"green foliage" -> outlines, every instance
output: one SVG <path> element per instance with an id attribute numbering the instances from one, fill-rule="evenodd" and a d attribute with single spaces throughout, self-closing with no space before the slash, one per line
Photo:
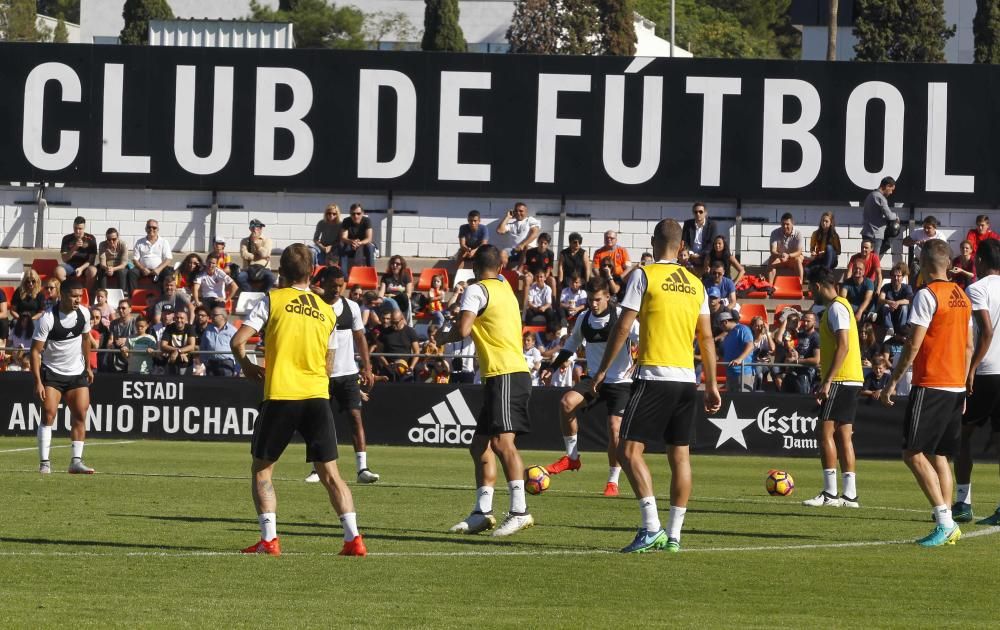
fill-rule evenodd
<path id="1" fill-rule="evenodd" d="M 0 0 L 0 27 L 6 41 L 23 42 L 47 41 L 48 33 L 37 28 L 37 14 L 34 0 Z"/>
<path id="2" fill-rule="evenodd" d="M 150 20 L 167 20 L 175 18 L 167 0 L 126 0 L 123 9 L 124 26 L 119 37 L 121 44 L 132 45 L 143 45 L 148 44 L 148 29 Z"/>
<path id="3" fill-rule="evenodd" d="M 557 4 L 548 0 L 515 0 L 514 9 L 511 24 L 506 34 L 511 53 L 544 54 L 555 54 L 559 52 L 561 36 L 561 24 Z"/>
<path id="4" fill-rule="evenodd" d="M 424 31 L 421 46 L 422 50 L 429 51 L 466 52 L 467 46 L 459 21 L 459 9 L 458 0 L 425 0 Z"/>
<path id="5" fill-rule="evenodd" d="M 376 47 L 379 43 L 387 40 L 402 43 L 413 42 L 417 36 L 418 30 L 405 13 L 401 12 L 392 13 L 379 11 L 374 13 L 365 14 L 364 21 L 364 37 L 370 47 Z"/>
<path id="6" fill-rule="evenodd" d="M 560 54 L 577 55 L 595 55 L 602 54 L 606 37 L 604 30 L 607 23 L 603 21 L 599 6 L 592 0 L 562 0 L 559 16 L 559 24 L 561 32 L 559 50 Z M 629 21 L 629 28 L 633 26 Z"/>
<path id="7" fill-rule="evenodd" d="M 53 32 L 52 41 L 56 43 L 68 43 L 69 39 L 68 29 L 67 28 L 65 19 L 63 15 L 59 13 L 57 24 Z"/>
<path id="8" fill-rule="evenodd" d="M 298 48 L 362 49 L 367 45 L 363 31 L 364 23 L 364 13 L 352 6 L 335 7 L 324 0 L 290 0 L 280 3 L 278 11 L 261 5 L 255 0 L 250 0 L 251 15 L 249 19 L 256 21 L 281 22 L 292 23 L 295 43 Z M 291 9 L 282 9 L 285 5 Z"/>
<path id="9" fill-rule="evenodd" d="M 976 63 L 989 63 L 993 64 L 1000 63 L 1000 0 L 977 0 L 977 11 L 973 23 L 973 28 L 975 43 L 974 59 Z"/>
<path id="10" fill-rule="evenodd" d="M 943 0 L 858 0 L 854 31 L 858 40 L 854 47 L 857 61 L 945 62 L 944 50 L 946 41 L 955 35 L 956 27 L 948 27 L 944 15 Z"/>
<path id="11" fill-rule="evenodd" d="M 62 15 L 69 23 L 80 24 L 80 6 L 81 0 L 37 0 L 37 9 L 38 13 L 46 16 L 55 17 Z"/>
<path id="12" fill-rule="evenodd" d="M 609 55 L 626 56 L 631 56 L 635 54 L 636 36 L 634 25 L 635 0 L 598 0 L 601 16 L 602 36 L 605 53 Z"/>

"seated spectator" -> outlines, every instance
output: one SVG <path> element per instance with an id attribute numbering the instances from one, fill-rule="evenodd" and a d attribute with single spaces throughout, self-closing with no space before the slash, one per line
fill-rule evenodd
<path id="1" fill-rule="evenodd" d="M 973 244 L 968 240 L 963 240 L 960 245 L 960 255 L 954 258 L 952 262 L 952 266 L 948 273 L 949 279 L 957 284 L 964 289 L 977 280 L 977 272 L 975 264 L 975 258 L 973 250 Z"/>
<path id="2" fill-rule="evenodd" d="M 389 315 L 388 323 L 380 329 L 376 346 L 376 351 L 381 354 L 395 355 L 390 357 L 382 356 L 376 357 L 375 364 L 381 373 L 394 381 L 405 381 L 413 379 L 413 372 L 420 358 L 416 356 L 420 352 L 418 335 L 412 327 L 408 325 L 402 311 L 396 310 Z"/>
<path id="3" fill-rule="evenodd" d="M 463 269 L 466 263 L 471 261 L 479 247 L 489 243 L 487 228 L 481 224 L 481 216 L 478 210 L 471 210 L 467 216 L 467 224 L 460 226 L 458 235 L 459 249 L 455 256 L 457 263 L 457 269 Z"/>
<path id="4" fill-rule="evenodd" d="M 499 246 L 501 251 L 501 261 L 505 268 L 512 269 L 516 268 L 521 264 L 524 254 L 533 243 L 541 231 L 541 224 L 535 217 L 529 216 L 528 207 L 522 202 L 518 202 L 497 222 L 496 233 L 503 237 Z"/>
<path id="5" fill-rule="evenodd" d="M 374 326 L 382 326 L 382 315 L 388 315 L 397 310 L 401 310 L 398 304 L 393 298 L 385 296 L 379 296 L 376 291 L 366 291 L 364 294 L 361 309 L 363 323 L 368 324 L 369 320 L 375 320 Z"/>
<path id="6" fill-rule="evenodd" d="M 341 225 L 341 249 L 340 262 L 341 268 L 348 277 L 350 268 L 356 266 L 374 266 L 375 252 L 372 223 L 365 214 L 361 204 L 355 203 L 350 206 L 348 218 L 344 219 Z"/>
<path id="7" fill-rule="evenodd" d="M 752 366 L 745 365 L 752 355 L 754 348 L 754 341 L 753 334 L 749 327 L 741 323 L 730 313 L 725 311 L 719 314 L 719 318 L 727 333 L 722 344 L 722 361 L 726 365 L 727 391 L 753 391 L 754 372 Z"/>
<path id="8" fill-rule="evenodd" d="M 471 336 L 456 342 L 452 342 L 444 345 L 443 350 L 444 355 L 458 355 L 451 359 L 450 370 L 450 383 L 473 383 L 475 378 L 475 347 Z M 455 303 L 449 306 L 445 324 L 441 329 L 441 333 L 446 333 L 457 323 L 461 315 L 460 303 Z"/>
<path id="9" fill-rule="evenodd" d="M 795 347 L 788 352 L 785 362 L 797 365 L 786 372 L 782 390 L 802 394 L 812 394 L 820 361 L 820 341 L 819 334 L 816 328 L 817 319 L 815 314 L 811 312 L 805 312 L 799 322 Z"/>
<path id="10" fill-rule="evenodd" d="M 871 305 L 874 292 L 874 285 L 870 279 L 864 276 L 864 264 L 860 259 L 856 259 L 852 264 L 850 277 L 842 282 L 840 296 L 846 298 L 851 305 L 855 315 L 856 320 L 860 323 Z"/>
<path id="11" fill-rule="evenodd" d="M 94 303 L 91 307 L 101 313 L 101 318 L 102 324 L 106 327 L 110 325 L 110 321 L 115 315 L 115 311 L 108 301 L 108 293 L 106 289 L 101 288 L 96 291 Z"/>
<path id="12" fill-rule="evenodd" d="M 177 275 L 170 277 L 165 277 L 163 285 L 164 292 L 158 301 L 153 305 L 150 318 L 153 327 L 155 328 L 157 324 L 161 323 L 161 315 L 162 311 L 165 306 L 170 306 L 174 312 L 184 311 L 187 315 L 187 319 L 189 322 L 194 320 L 194 305 L 185 292 L 178 289 Z"/>
<path id="13" fill-rule="evenodd" d="M 906 264 L 901 262 L 893 266 L 891 282 L 882 287 L 879 293 L 878 304 L 878 312 L 876 332 L 881 339 L 887 334 L 903 334 L 909 320 L 909 307 L 914 295 L 912 288 L 906 282 L 908 272 Z"/>
<path id="14" fill-rule="evenodd" d="M 109 331 L 107 327 L 102 321 L 102 315 L 100 309 L 92 307 L 90 310 L 90 329 L 89 333 L 92 339 L 91 347 L 95 349 L 103 347 L 107 335 Z M 99 352 L 91 351 L 88 357 L 88 364 L 92 371 L 96 371 L 98 368 Z"/>
<path id="15" fill-rule="evenodd" d="M 578 314 L 587 308 L 588 300 L 587 292 L 583 289 L 581 279 L 579 275 L 575 275 L 570 278 L 569 286 L 562 289 L 560 296 L 560 304 L 564 317 L 569 321 L 574 320 Z"/>
<path id="16" fill-rule="evenodd" d="M 598 249 L 595 253 L 593 259 L 593 264 L 594 268 L 600 268 L 604 260 L 610 260 L 614 275 L 624 278 L 631 269 L 632 266 L 627 249 L 618 245 L 618 233 L 613 230 L 608 230 L 604 235 L 604 246 Z"/>
<path id="17" fill-rule="evenodd" d="M 867 239 L 862 241 L 860 252 L 852 256 L 849 262 L 844 274 L 841 279 L 841 284 L 851 276 L 854 265 L 859 261 L 863 264 L 863 276 L 872 281 L 874 287 L 881 287 L 883 281 L 880 257 L 873 251 L 873 242 Z"/>
<path id="18" fill-rule="evenodd" d="M 558 286 L 563 287 L 567 286 L 571 277 L 577 274 L 581 279 L 585 284 L 591 275 L 590 260 L 582 246 L 582 236 L 578 233 L 574 232 L 569 235 L 569 246 L 560 252 L 559 261 Z"/>
<path id="19" fill-rule="evenodd" d="M 250 234 L 240 241 L 240 254 L 244 264 L 243 270 L 238 273 L 236 280 L 239 288 L 244 291 L 253 291 L 252 283 L 259 283 L 263 292 L 269 292 L 276 282 L 274 273 L 270 270 L 270 262 L 273 246 L 270 238 L 263 236 L 263 229 L 266 225 L 257 219 L 252 219 L 249 225 Z"/>
<path id="20" fill-rule="evenodd" d="M 745 274 L 745 268 L 731 252 L 724 237 L 720 235 L 715 238 L 710 249 L 704 258 L 705 262 L 705 273 L 709 272 L 715 262 L 720 262 L 723 264 L 724 274 L 727 278 L 732 278 L 733 282 L 738 282 Z M 734 279 L 732 277 L 732 269 L 736 268 L 737 274 Z M 650 254 L 650 263 L 652 258 Z"/>
<path id="21" fill-rule="evenodd" d="M 640 259 L 640 266 L 645 266 L 654 262 L 654 259 L 652 254 L 648 252 L 643 252 Z"/>
<path id="22" fill-rule="evenodd" d="M 41 317 L 44 311 L 43 307 L 44 299 L 40 277 L 35 270 L 30 268 L 24 271 L 20 284 L 14 292 L 9 309 L 12 319 L 17 320 L 23 315 L 27 315 L 33 319 L 37 319 Z"/>
<path id="23" fill-rule="evenodd" d="M 903 246 L 914 248 L 914 286 L 920 287 L 925 284 L 922 278 L 917 261 L 919 261 L 922 244 L 930 240 L 946 240 L 938 233 L 937 229 L 939 224 L 935 216 L 929 215 L 923 218 L 922 229 L 910 233 L 907 237 L 903 239 Z"/>
<path id="24" fill-rule="evenodd" d="M 188 312 L 182 309 L 175 312 L 173 323 L 163 329 L 159 344 L 159 348 L 165 361 L 167 375 L 188 375 L 191 371 L 194 357 L 191 353 L 197 349 L 197 341 L 193 326 L 189 323 Z"/>
<path id="25" fill-rule="evenodd" d="M 798 329 L 800 318 L 800 314 L 792 309 L 785 309 L 778 317 L 777 325 L 772 335 L 774 346 L 774 363 L 778 365 L 771 367 L 771 375 L 775 385 L 776 391 L 784 391 L 785 377 L 790 368 L 781 364 L 790 363 L 789 358 L 795 350 L 795 336 L 792 332 Z"/>
<path id="26" fill-rule="evenodd" d="M 411 300 L 414 287 L 413 276 L 403 256 L 395 255 L 389 259 L 386 271 L 382 276 L 378 291 L 378 296 L 392 298 L 407 319 L 411 316 Z"/>
<path id="27" fill-rule="evenodd" d="M 239 372 L 239 368 L 233 357 L 230 348 L 230 343 L 237 330 L 228 320 L 228 312 L 222 306 L 214 306 L 210 314 L 210 322 L 200 334 L 199 349 L 205 352 L 215 352 L 215 354 L 201 354 L 200 361 L 204 364 L 206 376 L 236 376 Z"/>
<path id="28" fill-rule="evenodd" d="M 213 244 L 212 252 L 218 256 L 218 267 L 235 279 L 239 272 L 239 265 L 234 263 L 231 255 L 226 252 L 226 241 L 221 238 L 216 238 Z"/>
<path id="29" fill-rule="evenodd" d="M 106 231 L 106 240 L 98 245 L 97 268 L 97 288 L 107 288 L 108 278 L 116 278 L 119 289 L 129 295 L 132 289 L 128 284 L 128 267 L 127 248 L 125 244 L 119 237 L 117 229 L 109 227 Z"/>
<path id="30" fill-rule="evenodd" d="M 128 283 L 129 289 L 133 290 L 138 287 L 141 278 L 147 278 L 158 285 L 161 281 L 161 274 L 172 265 L 173 260 L 171 247 L 165 238 L 160 238 L 158 221 L 151 219 L 145 223 L 146 237 L 139 239 L 133 248 L 132 262 L 133 266 L 128 273 Z"/>
<path id="31" fill-rule="evenodd" d="M 236 282 L 218 266 L 219 258 L 214 252 L 207 257 L 205 270 L 195 279 L 193 300 L 194 306 L 200 306 L 203 302 L 209 310 L 217 304 L 225 306 L 227 301 L 232 299 L 237 289 Z"/>
<path id="32" fill-rule="evenodd" d="M 117 317 L 111 321 L 109 328 L 110 332 L 107 342 L 106 348 L 120 350 L 126 349 L 129 339 L 139 336 L 136 321 L 137 317 L 133 314 L 129 298 L 121 299 L 116 307 Z M 128 371 L 128 358 L 123 354 L 107 354 L 106 362 L 104 367 L 105 371 L 122 373 Z M 155 347 L 155 338 L 153 340 Z"/>
<path id="33" fill-rule="evenodd" d="M 25 312 L 15 319 L 13 325 L 10 330 L 6 345 L 6 351 L 11 354 L 10 365 L 19 365 L 29 356 L 32 343 L 32 339 L 34 332 L 35 322 L 30 313 Z"/>
<path id="34" fill-rule="evenodd" d="M 753 338 L 754 349 L 751 358 L 753 363 L 768 363 L 772 361 L 775 348 L 773 339 L 762 316 L 754 316 L 749 324 Z M 764 365 L 754 366 L 754 390 L 762 391 L 770 371 L 769 367 Z"/>
<path id="35" fill-rule="evenodd" d="M 768 271 L 768 282 L 773 285 L 778 269 L 787 268 L 792 270 L 802 283 L 804 279 L 804 255 L 802 249 L 802 235 L 795 227 L 792 215 L 786 212 L 781 218 L 781 226 L 772 231 L 770 238 L 770 256 L 766 264 Z"/>
<path id="36" fill-rule="evenodd" d="M 834 224 L 834 216 L 832 212 L 822 212 L 818 228 L 812 234 L 810 240 L 810 258 L 805 262 L 808 268 L 821 267 L 832 269 L 836 268 L 842 251 L 840 239 Z"/>
<path id="37" fill-rule="evenodd" d="M 127 371 L 134 374 L 153 374 L 153 361 L 157 348 L 156 338 L 149 332 L 149 323 L 146 317 L 141 314 L 135 317 L 135 335 L 127 339 L 121 347 L 120 351 L 128 366 Z"/>
<path id="38" fill-rule="evenodd" d="M 727 333 L 720 316 L 723 312 L 730 312 L 723 308 L 721 302 L 721 294 L 718 287 L 711 287 L 706 290 L 706 294 L 709 305 L 710 320 L 714 339 L 717 347 L 717 356 L 721 356 L 721 343 Z"/>
<path id="39" fill-rule="evenodd" d="M 96 263 L 98 248 L 96 239 L 93 235 L 86 232 L 86 221 L 84 217 L 78 215 L 73 221 L 73 232 L 63 237 L 60 249 L 62 263 L 56 267 L 53 273 L 54 277 L 63 283 L 70 274 L 79 279 L 87 286 L 92 286 L 97 275 Z"/>
<path id="40" fill-rule="evenodd" d="M 862 358 L 862 367 L 866 372 L 870 370 L 877 358 L 885 356 L 883 345 L 875 330 L 873 322 L 864 322 L 859 330 L 860 340 L 860 350 Z"/>
<path id="41" fill-rule="evenodd" d="M 562 350 L 564 342 L 564 336 L 560 334 L 560 326 L 556 323 L 551 324 L 547 324 L 545 330 L 536 336 L 536 346 L 542 355 L 543 362 L 542 367 L 545 368 L 558 354 Z"/>
<path id="42" fill-rule="evenodd" d="M 189 297 L 193 297 L 193 290 L 195 279 L 203 273 L 204 269 L 204 264 L 201 256 L 196 253 L 191 253 L 184 258 L 176 271 L 176 279 L 177 287 L 185 291 Z"/>
<path id="43" fill-rule="evenodd" d="M 554 306 L 552 288 L 547 284 L 547 272 L 541 269 L 534 277 L 534 281 L 528 288 L 524 310 L 524 321 L 529 324 L 537 317 L 543 317 L 547 325 L 559 322 Z"/>
<path id="44" fill-rule="evenodd" d="M 740 307 L 737 302 L 735 282 L 725 275 L 724 264 L 720 261 L 716 261 L 712 263 L 710 271 L 702 277 L 702 282 L 706 290 L 713 288 L 717 288 L 721 299 L 721 306 L 725 309 L 738 311 Z"/>
<path id="45" fill-rule="evenodd" d="M 704 269 L 707 265 L 705 260 L 713 246 L 715 238 L 719 235 L 716 223 L 708 218 L 706 205 L 700 201 L 694 203 L 692 207 L 693 218 L 684 221 L 682 228 L 682 248 L 688 250 L 692 267 L 700 269 Z"/>
<path id="46" fill-rule="evenodd" d="M 338 205 L 331 203 L 325 208 L 323 218 L 317 222 L 312 241 L 309 246 L 314 256 L 314 265 L 325 265 L 332 260 L 335 264 L 340 264 L 342 229 L 343 222 Z"/>
<path id="47" fill-rule="evenodd" d="M 531 331 L 523 333 L 522 337 L 523 341 L 523 352 L 532 381 L 533 386 L 540 385 L 539 379 L 539 375 L 542 363 L 542 356 L 539 350 L 535 346 L 535 336 Z"/>
<path id="48" fill-rule="evenodd" d="M 1000 240 L 1000 235 L 993 231 L 990 226 L 990 218 L 986 215 L 978 215 L 976 218 L 976 227 L 968 231 L 965 240 L 971 242 L 973 257 L 978 249 L 978 247 L 984 240 L 991 239 Z"/>
<path id="49" fill-rule="evenodd" d="M 550 249 L 551 237 L 548 233 L 543 233 L 538 237 L 536 247 L 530 248 L 525 252 L 522 265 L 519 270 L 524 280 L 524 290 L 522 296 L 522 304 L 526 303 L 527 294 L 530 286 L 534 283 L 535 276 L 544 271 L 553 296 L 558 294 L 556 283 L 552 275 L 554 267 L 554 252 Z"/>
<path id="50" fill-rule="evenodd" d="M 195 307 L 193 325 L 196 336 L 200 342 L 201 339 L 204 332 L 212 321 L 212 317 L 209 310 L 205 306 Z"/>
<path id="51" fill-rule="evenodd" d="M 868 399 L 871 401 L 877 401 L 882 391 L 887 385 L 890 379 L 890 375 L 887 368 L 887 360 L 880 355 L 872 364 L 871 372 L 865 377 L 860 395 L 860 397 Z"/>
<path id="52" fill-rule="evenodd" d="M 444 323 L 444 305 L 443 300 L 445 293 L 443 278 L 441 275 L 434 275 L 431 280 L 431 285 L 427 292 L 428 300 L 424 310 L 431 316 L 434 325 L 435 323 L 439 329 Z"/>
<path id="53" fill-rule="evenodd" d="M 43 311 L 53 309 L 58 305 L 60 297 L 60 290 L 61 282 L 53 276 L 46 279 L 42 288 L 42 307 Z"/>
<path id="54" fill-rule="evenodd" d="M 609 257 L 604 257 L 597 268 L 596 275 L 608 282 L 609 292 L 613 299 L 617 300 L 619 295 L 623 292 L 625 285 L 624 281 L 621 275 L 614 273 L 613 260 Z"/>
<path id="55" fill-rule="evenodd" d="M 690 250 L 683 247 L 678 251 L 678 264 L 692 272 L 696 271 L 691 261 L 691 257 Z"/>

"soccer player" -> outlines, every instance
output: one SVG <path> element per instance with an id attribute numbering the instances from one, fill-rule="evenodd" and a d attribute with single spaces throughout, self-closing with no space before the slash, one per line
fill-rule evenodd
<path id="1" fill-rule="evenodd" d="M 968 522 L 973 519 L 971 477 L 973 465 L 972 448 L 972 436 L 976 428 L 990 421 L 994 444 L 1000 440 L 1000 335 L 994 334 L 1000 324 L 1000 241 L 988 239 L 981 242 L 976 251 L 975 259 L 978 281 L 967 287 L 966 291 L 971 301 L 975 328 L 975 345 L 967 382 L 968 399 L 963 419 L 959 454 L 955 462 L 956 490 L 956 501 L 952 508 L 953 517 L 956 522 Z M 1000 525 L 1000 506 L 992 515 L 976 523 L 983 525 Z"/>
<path id="2" fill-rule="evenodd" d="M 821 461 L 824 479 L 824 489 L 816 497 L 803 501 L 803 505 L 813 507 L 859 507 L 856 485 L 855 458 L 852 439 L 853 427 L 859 395 L 863 384 L 863 374 L 857 325 L 849 302 L 837 293 L 837 283 L 832 271 L 825 267 L 816 267 L 809 274 L 810 288 L 818 303 L 827 307 L 819 324 L 821 382 L 817 391 L 817 399 L 821 406 L 818 429 Z M 843 474 L 843 494 L 838 497 L 836 470 L 838 456 Z"/>
<path id="3" fill-rule="evenodd" d="M 282 252 L 278 272 L 288 287 L 273 290 L 254 307 L 231 342 L 231 348 L 247 378 L 264 381 L 264 401 L 254 428 L 251 445 L 253 482 L 252 491 L 261 533 L 261 540 L 241 552 L 280 556 L 281 550 L 276 528 L 276 497 L 272 482 L 273 467 L 297 430 L 306 442 L 307 461 L 312 462 L 343 525 L 345 542 L 339 555 L 364 556 L 368 552 L 358 528 L 351 491 L 340 476 L 337 467 L 338 448 L 333 414 L 329 401 L 327 366 L 328 347 L 336 344 L 335 328 L 336 320 L 333 309 L 309 290 L 313 254 L 304 244 L 294 243 Z M 250 361 L 246 354 L 246 342 L 260 332 L 266 332 L 265 369 Z"/>
<path id="4" fill-rule="evenodd" d="M 916 541 L 920 546 L 929 547 L 955 543 L 962 535 L 947 503 L 952 495 L 953 480 L 948 458 L 959 447 L 961 419 L 966 397 L 966 383 L 973 347 L 970 331 L 972 309 L 968 298 L 958 285 L 946 280 L 951 251 L 946 241 L 930 240 L 922 247 L 920 263 L 929 283 L 915 293 L 910 312 L 910 329 L 904 349 L 880 398 L 884 404 L 891 406 L 897 384 L 912 364 L 913 368 L 912 385 L 904 422 L 903 458 L 933 507 L 936 527 L 929 535 Z"/>
<path id="5" fill-rule="evenodd" d="M 691 471 L 689 449 L 695 419 L 697 394 L 694 364 L 694 342 L 696 334 L 705 374 L 716 374 L 716 357 L 706 292 L 699 278 L 678 263 L 677 258 L 681 245 L 681 226 L 673 219 L 663 219 L 656 225 L 651 240 L 655 262 L 639 268 L 628 277 L 621 313 L 612 331 L 598 370 L 593 379 L 593 392 L 597 393 L 638 317 L 640 328 L 638 366 L 636 377 L 620 428 L 618 457 L 640 505 L 642 524 L 632 542 L 620 551 L 627 553 L 640 553 L 656 549 L 679 552 L 681 531 L 691 490 Z M 646 445 L 666 441 L 668 461 L 671 469 L 670 514 L 667 530 L 661 529 L 651 474 L 644 460 Z M 715 378 L 708 378 L 705 385 L 704 404 L 707 413 L 715 412 L 722 406 Z"/>
<path id="6" fill-rule="evenodd" d="M 90 317 L 86 308 L 81 305 L 83 290 L 80 280 L 71 277 L 61 284 L 59 302 L 38 319 L 32 339 L 30 365 L 34 380 L 35 393 L 43 406 L 43 417 L 37 431 L 40 462 L 39 474 L 51 474 L 50 454 L 52 429 L 60 405 L 64 397 L 71 414 L 71 460 L 68 470 L 69 474 L 94 474 L 94 469 L 85 465 L 83 458 L 87 414 L 90 402 L 90 386 L 95 379 L 88 360 L 93 341 L 90 332 Z"/>
<path id="7" fill-rule="evenodd" d="M 528 407 L 531 391 L 531 378 L 522 352 L 520 308 L 511 286 L 498 278 L 502 264 L 500 250 L 492 245 L 482 245 L 473 257 L 473 269 L 476 281 L 463 292 L 460 319 L 438 341 L 438 346 L 459 341 L 471 334 L 477 351 L 484 392 L 484 400 L 470 448 L 474 463 L 477 492 L 477 501 L 470 515 L 448 530 L 457 533 L 474 534 L 496 527 L 492 535 L 496 537 L 508 536 L 533 525 L 534 520 L 527 510 L 524 486 L 524 467 L 515 443 L 515 437 L 530 430 Z M 498 455 L 506 477 L 510 494 L 510 512 L 498 527 L 491 510 L 496 476 L 494 452 Z"/>
<path id="8" fill-rule="evenodd" d="M 323 300 L 332 306 L 336 319 L 336 353 L 328 358 L 332 365 L 328 364 L 330 405 L 349 414 L 352 438 L 355 454 L 357 477 L 358 483 L 376 483 L 381 477 L 369 469 L 367 463 L 366 442 L 362 414 L 361 385 L 368 389 L 374 385 L 374 379 L 360 309 L 357 303 L 342 297 L 346 281 L 344 274 L 339 267 L 330 266 L 321 271 L 322 279 Z M 319 474 L 314 470 L 304 481 L 317 484 L 320 480 Z M 355 355 L 356 347 L 362 363 L 360 375 Z"/>
<path id="9" fill-rule="evenodd" d="M 609 335 L 621 314 L 621 307 L 611 305 L 607 280 L 596 276 L 587 282 L 588 309 L 580 314 L 568 339 L 550 367 L 543 371 L 542 380 L 547 381 L 582 344 L 586 347 L 587 372 L 574 388 L 561 397 L 560 422 L 567 454 L 545 468 L 550 474 L 557 474 L 566 470 L 578 470 L 582 466 L 578 449 L 576 415 L 595 399 L 592 394 L 592 377 L 601 363 Z M 605 404 L 608 415 L 608 451 L 609 473 L 604 492 L 604 496 L 619 496 L 618 482 L 621 469 L 617 459 L 618 433 L 631 388 L 633 363 L 631 353 L 631 344 L 624 344 L 611 365 L 605 381 L 598 389 L 597 401 Z M 629 337 L 630 341 L 638 341 L 638 322 L 633 322 Z"/>

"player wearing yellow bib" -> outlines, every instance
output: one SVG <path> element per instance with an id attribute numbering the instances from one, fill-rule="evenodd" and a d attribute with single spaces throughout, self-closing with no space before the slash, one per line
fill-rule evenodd
<path id="1" fill-rule="evenodd" d="M 817 428 L 825 488 L 816 497 L 803 501 L 803 505 L 813 507 L 859 507 L 856 486 L 855 458 L 852 439 L 853 427 L 859 396 L 863 383 L 863 376 L 858 329 L 851 305 L 846 299 L 838 295 L 834 274 L 828 268 L 816 268 L 809 275 L 810 288 L 817 302 L 827 307 L 819 324 L 820 340 L 820 364 L 822 380 L 817 391 L 817 401 L 822 405 Z M 836 470 L 838 455 L 843 475 L 843 494 L 838 497 Z"/>
<path id="2" fill-rule="evenodd" d="M 681 245 L 681 226 L 673 219 L 664 219 L 656 225 L 651 241 L 655 263 L 640 267 L 628 276 L 621 313 L 608 341 L 600 366 L 593 379 L 595 395 L 628 336 L 635 320 L 639 319 L 639 349 L 637 373 L 620 427 L 618 458 L 640 503 L 642 523 L 634 540 L 620 551 L 627 553 L 640 553 L 657 549 L 679 552 L 681 531 L 691 490 L 691 471 L 689 448 L 695 418 L 697 397 L 693 342 L 697 333 L 705 374 L 714 375 L 716 368 L 715 346 L 711 328 L 706 292 L 699 279 L 676 262 Z M 665 441 L 671 470 L 670 515 L 667 531 L 660 526 L 651 474 L 644 460 L 645 446 Z M 720 409 L 721 401 L 715 379 L 706 380 L 704 407 L 710 413 Z"/>
<path id="3" fill-rule="evenodd" d="M 245 549 L 243 553 L 281 555 L 280 545 L 276 530 L 276 498 L 272 482 L 273 467 L 297 430 L 306 442 L 306 461 L 312 462 L 343 525 L 345 541 L 340 555 L 365 556 L 367 551 L 358 529 L 351 491 L 340 476 L 336 463 L 338 453 L 333 414 L 329 402 L 327 367 L 328 350 L 336 347 L 335 316 L 332 308 L 308 289 L 312 268 L 312 253 L 304 244 L 296 243 L 285 249 L 280 258 L 279 273 L 288 286 L 271 292 L 255 306 L 231 342 L 232 349 L 247 378 L 264 381 L 264 400 L 255 426 L 251 444 L 253 481 L 252 492 L 261 531 L 261 541 Z M 248 360 L 245 347 L 248 340 L 260 332 L 266 332 L 265 369 Z"/>
<path id="4" fill-rule="evenodd" d="M 499 456 L 510 490 L 510 506 L 508 515 L 494 531 L 493 536 L 507 536 L 534 525 L 533 517 L 527 511 L 523 475 L 523 463 L 515 444 L 515 436 L 529 431 L 528 405 L 531 392 L 531 377 L 524 359 L 521 342 L 521 313 L 512 287 L 498 277 L 501 264 L 500 252 L 494 245 L 482 245 L 473 257 L 473 269 L 477 282 L 469 286 L 463 294 L 460 319 L 452 328 L 438 340 L 438 345 L 460 341 L 471 334 L 478 355 L 484 393 L 484 398 L 470 450 L 474 462 L 477 491 L 477 502 L 470 515 L 451 528 L 451 532 L 473 534 L 496 527 L 496 520 L 492 513 L 492 504 L 496 474 L 494 452 Z"/>

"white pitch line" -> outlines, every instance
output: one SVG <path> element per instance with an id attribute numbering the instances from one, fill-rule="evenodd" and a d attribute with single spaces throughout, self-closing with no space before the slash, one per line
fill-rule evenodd
<path id="1" fill-rule="evenodd" d="M 102 441 L 86 443 L 86 447 L 91 447 L 105 445 L 118 445 L 131 444 L 136 442 L 136 440 L 132 440 L 128 441 L 104 442 Z M 37 451 L 39 447 L 36 446 L 30 447 L 11 449 L 0 450 L 0 454 L 7 453 L 12 453 L 32 451 Z M 52 449 L 70 448 L 72 445 L 56 445 L 49 447 Z"/>

